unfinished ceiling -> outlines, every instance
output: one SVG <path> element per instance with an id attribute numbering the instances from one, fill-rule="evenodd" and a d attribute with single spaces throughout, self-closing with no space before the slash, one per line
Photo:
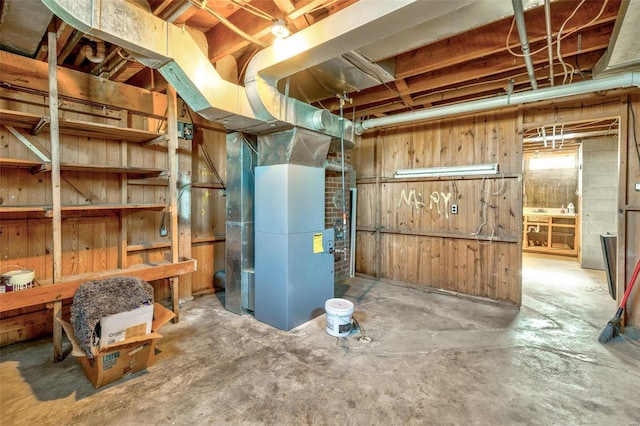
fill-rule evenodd
<path id="1" fill-rule="evenodd" d="M 368 32 L 369 40 L 359 40 L 359 48 L 298 72 L 278 81 L 279 90 L 289 96 L 336 113 L 340 110 L 340 96 L 345 95 L 349 98 L 343 106 L 345 115 L 354 121 L 530 90 L 532 85 L 527 71 L 515 22 L 512 2 L 507 1 L 433 0 L 425 3 L 431 8 L 422 25 L 413 23 L 401 28 L 391 37 L 377 40 L 375 32 Z M 523 4 L 533 70 L 539 88 L 591 79 L 597 63 L 597 72 L 610 73 L 621 67 L 626 71 L 639 69 L 640 53 L 633 26 L 640 7 L 640 0 L 551 1 L 547 22 L 544 1 L 525 0 Z M 292 34 L 301 31 L 358 2 L 354 0 L 126 0 L 138 7 L 189 32 L 224 79 L 242 85 L 249 62 L 259 52 L 275 42 L 270 28 L 277 19 L 284 19 Z M 167 84 L 159 73 L 135 61 L 127 50 L 81 33 L 55 17 L 39 0 L 1 0 L 0 49 L 47 61 L 46 32 L 50 22 L 56 28 L 58 41 L 57 61 L 59 65 L 108 79 L 162 92 Z M 609 120 L 603 123 L 583 123 L 572 126 L 583 132 L 610 129 L 617 124 Z M 361 0 L 372 8 L 383 7 L 385 0 Z M 526 135 L 535 138 L 538 130 L 532 130 Z M 569 127 L 557 131 L 569 131 Z"/>

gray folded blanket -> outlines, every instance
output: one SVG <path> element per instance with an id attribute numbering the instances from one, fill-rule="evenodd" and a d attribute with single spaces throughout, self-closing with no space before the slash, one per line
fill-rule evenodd
<path id="1" fill-rule="evenodd" d="M 89 281 L 80 285 L 74 296 L 71 311 L 71 321 L 77 341 L 87 354 L 88 358 L 93 358 L 91 348 L 96 326 L 103 317 L 132 310 L 144 304 L 153 303 L 153 287 L 142 279 L 132 277 L 118 276 L 100 280 Z"/>

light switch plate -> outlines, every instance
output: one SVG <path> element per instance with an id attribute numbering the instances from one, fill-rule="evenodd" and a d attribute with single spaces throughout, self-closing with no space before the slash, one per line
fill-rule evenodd
<path id="1" fill-rule="evenodd" d="M 636 182 L 635 185 L 635 191 L 639 191 L 640 193 L 640 182 Z"/>

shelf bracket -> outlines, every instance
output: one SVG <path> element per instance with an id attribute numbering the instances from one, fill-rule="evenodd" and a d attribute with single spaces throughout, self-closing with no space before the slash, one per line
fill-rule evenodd
<path id="1" fill-rule="evenodd" d="M 29 141 L 20 131 L 15 128 L 11 126 L 5 126 L 6 129 L 11 133 L 33 153 L 44 162 L 49 163 L 51 162 L 50 155 L 45 148 L 41 146 L 38 143 Z"/>
<path id="2" fill-rule="evenodd" d="M 49 116 L 42 116 L 39 121 L 34 127 L 31 132 L 32 135 L 38 135 L 44 128 L 50 124 L 51 120 Z"/>
<path id="3" fill-rule="evenodd" d="M 167 135 L 163 134 L 162 134 L 142 144 L 144 146 L 150 146 L 157 145 L 168 140 L 169 139 Z"/>

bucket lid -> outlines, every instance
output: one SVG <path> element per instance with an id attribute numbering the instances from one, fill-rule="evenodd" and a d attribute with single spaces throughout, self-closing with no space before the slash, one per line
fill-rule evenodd
<path id="1" fill-rule="evenodd" d="M 337 298 L 333 298 L 326 301 L 325 306 L 325 310 L 330 311 L 336 314 L 349 314 L 353 312 L 354 308 L 354 304 L 350 301 L 345 299 Z"/>

